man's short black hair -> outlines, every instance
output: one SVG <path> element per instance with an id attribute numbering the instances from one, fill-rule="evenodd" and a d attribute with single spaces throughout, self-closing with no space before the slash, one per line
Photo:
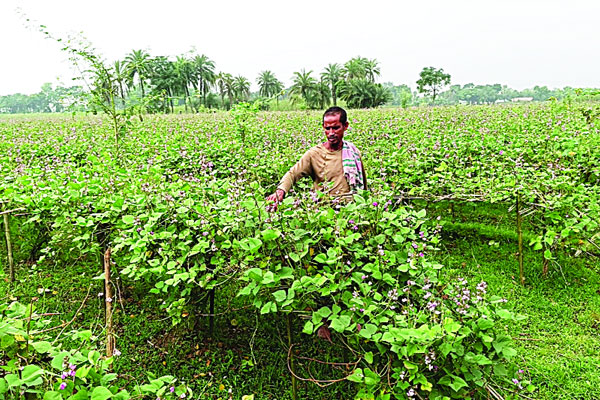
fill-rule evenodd
<path id="1" fill-rule="evenodd" d="M 329 108 L 324 112 L 323 117 L 323 122 L 326 115 L 333 115 L 340 114 L 340 119 L 339 117 L 340 123 L 341 123 L 345 125 L 347 122 L 347 115 L 346 111 L 342 108 L 337 106 L 334 106 Z"/>

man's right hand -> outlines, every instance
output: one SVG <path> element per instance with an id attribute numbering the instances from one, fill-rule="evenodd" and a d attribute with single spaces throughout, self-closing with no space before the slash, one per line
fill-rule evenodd
<path id="1" fill-rule="evenodd" d="M 285 191 L 281 189 L 277 189 L 273 194 L 269 195 L 266 199 L 268 201 L 275 202 L 276 204 L 281 202 L 283 199 L 285 195 Z"/>

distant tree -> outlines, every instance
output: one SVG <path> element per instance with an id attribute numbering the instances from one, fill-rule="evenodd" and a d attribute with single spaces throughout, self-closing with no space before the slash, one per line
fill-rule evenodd
<path id="1" fill-rule="evenodd" d="M 213 61 L 209 59 L 206 55 L 196 55 L 193 60 L 194 68 L 194 72 L 198 85 L 197 87 L 202 96 L 202 104 L 206 106 L 206 96 L 210 89 L 211 85 L 215 83 L 216 75 L 214 71 L 215 65 Z"/>
<path id="2" fill-rule="evenodd" d="M 183 56 L 178 56 L 174 64 L 177 81 L 177 93 L 183 95 L 184 107 L 187 113 L 188 100 L 190 97 L 190 87 L 194 88 L 196 87 L 195 70 L 194 65 L 192 61 Z"/>
<path id="3" fill-rule="evenodd" d="M 417 90 L 421 93 L 428 95 L 432 97 L 432 103 L 434 103 L 437 96 L 443 87 L 450 84 L 451 75 L 444 73 L 443 69 L 436 69 L 433 67 L 424 67 L 420 74 L 420 78 L 417 82 Z"/>
<path id="4" fill-rule="evenodd" d="M 354 79 L 367 79 L 367 65 L 369 62 L 369 60 L 365 58 L 359 56 L 351 59 L 344 64 L 344 73 L 346 81 L 348 82 Z"/>
<path id="5" fill-rule="evenodd" d="M 136 75 L 140 86 L 142 98 L 145 97 L 144 82 L 147 78 L 150 71 L 150 55 L 143 50 L 134 50 L 125 57 L 125 63 L 129 80 L 133 86 Z"/>
<path id="6" fill-rule="evenodd" d="M 118 88 L 118 93 L 121 100 L 122 106 L 124 106 L 126 93 L 125 92 L 124 87 L 126 87 L 128 79 L 127 74 L 126 64 L 122 61 L 118 60 L 114 62 L 112 67 L 115 81 Z"/>
<path id="7" fill-rule="evenodd" d="M 220 72 L 217 76 L 216 82 L 221 99 L 221 102 L 224 108 L 229 109 L 232 105 L 235 93 L 234 88 L 234 79 L 232 75 L 224 72 Z M 229 102 L 225 108 L 225 103 L 224 99 L 225 95 L 227 95 Z"/>
<path id="8" fill-rule="evenodd" d="M 271 71 L 267 70 L 260 73 L 257 79 L 257 83 L 259 86 L 259 95 L 266 97 L 271 97 L 281 92 L 283 85 L 275 76 Z"/>
<path id="9" fill-rule="evenodd" d="M 339 83 L 343 78 L 344 74 L 342 67 L 339 64 L 335 63 L 333 64 L 329 64 L 321 74 L 322 79 L 328 84 L 331 92 L 331 97 L 334 106 L 337 106 L 337 87 Z"/>
<path id="10" fill-rule="evenodd" d="M 364 61 L 365 71 L 366 78 L 371 82 L 375 82 L 375 76 L 379 76 L 380 74 L 380 69 L 378 65 L 380 63 L 375 59 L 371 59 L 373 60 L 368 60 Z"/>
<path id="11" fill-rule="evenodd" d="M 310 108 L 314 108 L 315 92 L 317 89 L 317 82 L 315 78 L 311 76 L 312 70 L 307 72 L 304 68 L 298 72 L 294 72 L 293 80 L 293 84 L 289 91 L 293 95 L 297 95 L 306 101 L 306 105 Z"/>
<path id="12" fill-rule="evenodd" d="M 388 89 L 384 87 L 380 84 L 376 84 L 366 79 L 353 79 L 348 82 L 345 82 L 340 85 L 340 96 L 347 104 L 351 108 L 370 108 L 379 106 L 384 104 L 391 100 L 391 95 Z"/>
<path id="13" fill-rule="evenodd" d="M 250 83 L 248 79 L 242 76 L 238 76 L 234 78 L 233 85 L 233 91 L 235 95 L 237 101 L 245 101 L 249 99 L 250 93 Z"/>

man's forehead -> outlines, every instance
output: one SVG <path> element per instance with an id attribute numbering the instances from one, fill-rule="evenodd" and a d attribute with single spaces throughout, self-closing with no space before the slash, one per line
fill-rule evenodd
<path id="1" fill-rule="evenodd" d="M 329 113 L 324 116 L 323 123 L 340 123 L 341 113 L 337 112 L 335 113 Z"/>

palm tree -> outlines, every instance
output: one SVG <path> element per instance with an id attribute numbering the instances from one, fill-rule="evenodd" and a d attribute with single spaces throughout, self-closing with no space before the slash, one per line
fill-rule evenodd
<path id="1" fill-rule="evenodd" d="M 345 77 L 348 82 L 354 79 L 366 79 L 366 64 L 368 60 L 359 56 L 351 59 L 344 64 L 344 71 Z"/>
<path id="2" fill-rule="evenodd" d="M 247 100 L 250 94 L 250 84 L 249 80 L 242 76 L 238 76 L 234 78 L 233 89 L 235 96 L 238 101 L 243 100 Z"/>
<path id="3" fill-rule="evenodd" d="M 113 67 L 115 82 L 118 86 L 119 94 L 120 98 L 124 107 L 125 101 L 125 95 L 124 86 L 127 82 L 127 77 L 125 63 L 118 60 L 114 62 Z"/>
<path id="4" fill-rule="evenodd" d="M 174 63 L 164 56 L 159 56 L 151 60 L 151 67 L 150 80 L 152 84 L 154 93 L 162 97 L 163 102 L 161 110 L 167 112 L 174 112 L 173 97 L 180 89 L 180 81 Z"/>
<path id="5" fill-rule="evenodd" d="M 206 105 L 206 95 L 210 89 L 210 86 L 215 83 L 216 76 L 214 71 L 215 65 L 213 61 L 209 59 L 206 55 L 197 55 L 193 60 L 194 65 L 195 69 L 195 76 L 198 82 L 198 89 L 202 95 L 203 101 L 203 105 Z"/>
<path id="6" fill-rule="evenodd" d="M 328 105 L 331 99 L 330 94 L 330 89 L 322 76 L 320 83 L 317 84 L 315 92 L 316 98 L 318 102 L 320 109 L 324 109 L 326 105 Z"/>
<path id="7" fill-rule="evenodd" d="M 375 75 L 379 76 L 380 74 L 380 69 L 378 65 L 380 63 L 375 59 L 371 59 L 373 60 L 366 60 L 364 63 L 366 77 L 370 82 L 374 82 L 375 80 Z"/>
<path id="8" fill-rule="evenodd" d="M 271 71 L 267 70 L 260 73 L 257 79 L 257 83 L 259 86 L 259 95 L 266 97 L 271 97 L 279 93 L 282 89 L 282 84 L 275 76 Z"/>
<path id="9" fill-rule="evenodd" d="M 126 66 L 128 73 L 129 78 L 132 83 L 137 75 L 141 91 L 142 99 L 145 95 L 144 86 L 144 82 L 148 75 L 150 71 L 150 55 L 143 50 L 134 50 L 126 56 L 125 61 Z"/>
<path id="10" fill-rule="evenodd" d="M 306 72 L 304 68 L 299 72 L 294 72 L 293 80 L 293 84 L 290 89 L 290 93 L 298 95 L 304 99 L 308 107 L 311 107 L 313 104 L 313 97 L 317 84 L 316 79 L 311 76 L 313 70 Z"/>
<path id="11" fill-rule="evenodd" d="M 190 96 L 190 92 L 189 90 L 190 84 L 193 88 L 195 85 L 194 64 L 191 61 L 183 56 L 178 56 L 174 64 L 175 70 L 177 77 L 178 84 L 178 88 L 177 92 L 183 94 L 185 111 L 187 112 L 187 100 Z"/>
<path id="12" fill-rule="evenodd" d="M 227 95 L 229 100 L 229 103 L 227 107 L 228 110 L 233 102 L 234 92 L 233 86 L 234 80 L 232 75 L 228 73 L 220 72 L 217 76 L 216 81 L 220 96 L 222 105 L 225 107 L 224 97 Z"/>
<path id="13" fill-rule="evenodd" d="M 332 64 L 329 64 L 321 74 L 321 78 L 329 85 L 331 93 L 331 97 L 334 106 L 337 106 L 337 87 L 338 83 L 342 80 L 343 76 L 343 71 L 340 65 L 336 63 Z"/>

